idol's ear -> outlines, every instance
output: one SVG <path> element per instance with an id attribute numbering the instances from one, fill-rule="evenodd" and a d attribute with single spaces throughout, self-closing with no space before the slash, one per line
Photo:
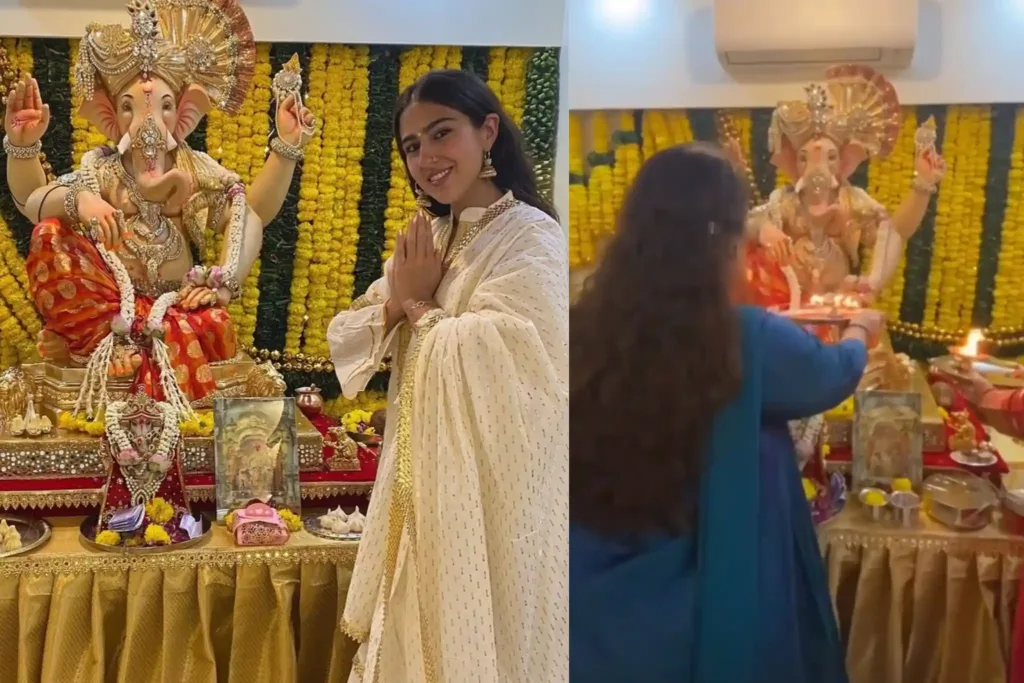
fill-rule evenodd
<path id="1" fill-rule="evenodd" d="M 838 176 L 844 180 L 849 178 L 854 172 L 868 157 L 867 151 L 862 144 L 850 142 L 843 146 L 840 151 L 838 171 Z"/>
<path id="2" fill-rule="evenodd" d="M 104 90 L 96 89 L 91 99 L 83 101 L 79 109 L 78 114 L 90 122 L 111 141 L 118 141 L 121 137 L 118 130 L 115 108 L 108 94 Z"/>
<path id="3" fill-rule="evenodd" d="M 179 99 L 176 125 L 174 129 L 174 136 L 176 140 L 184 140 L 198 125 L 200 121 L 211 109 L 211 102 L 204 88 L 194 85 L 189 85 Z"/>
<path id="4" fill-rule="evenodd" d="M 794 182 L 799 178 L 797 160 L 797 153 L 795 148 L 791 141 L 782 135 L 779 147 L 772 155 L 770 159 L 770 163 L 782 171 Z"/>

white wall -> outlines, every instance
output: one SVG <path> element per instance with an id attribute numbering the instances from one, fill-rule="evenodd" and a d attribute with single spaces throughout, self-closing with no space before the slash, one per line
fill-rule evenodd
<path id="1" fill-rule="evenodd" d="M 241 0 L 258 41 L 454 45 L 553 46 L 561 44 L 563 34 L 564 0 L 517 0 L 510 2 L 491 0 Z M 89 22 L 126 23 L 125 0 L 0 0 L 0 36 L 79 37 Z"/>
<path id="2" fill-rule="evenodd" d="M 713 43 L 712 0 L 568 0 L 570 109 L 597 109 L 774 106 L 778 100 L 802 96 L 802 85 L 821 76 L 817 72 L 787 74 L 784 79 L 739 81 L 725 73 L 718 62 Z M 911 67 L 901 73 L 888 73 L 904 104 L 1024 102 L 1024 0 L 921 0 L 918 44 Z"/>

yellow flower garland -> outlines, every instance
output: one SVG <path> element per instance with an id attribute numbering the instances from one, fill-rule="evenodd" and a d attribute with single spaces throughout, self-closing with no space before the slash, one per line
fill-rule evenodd
<path id="1" fill-rule="evenodd" d="M 489 53 L 487 79 L 487 85 L 501 101 L 503 94 L 503 82 L 505 77 L 507 56 L 508 49 L 503 47 L 491 47 Z"/>
<path id="2" fill-rule="evenodd" d="M 310 288 L 311 262 L 313 256 L 316 231 L 325 229 L 319 201 L 322 169 L 322 145 L 323 127 L 320 127 L 307 145 L 300 183 L 298 207 L 298 233 L 295 256 L 293 262 L 293 275 L 285 344 L 285 352 L 298 354 L 306 322 L 306 302 Z M 309 65 L 309 89 L 306 98 L 306 105 L 316 117 L 322 121 L 325 105 L 324 100 L 327 84 L 326 74 L 328 51 L 327 46 L 318 44 L 312 47 Z"/>
<path id="3" fill-rule="evenodd" d="M 256 60 L 253 82 L 243 107 L 242 117 L 250 118 L 240 128 L 240 135 L 249 134 L 248 140 L 242 139 L 243 146 L 240 150 L 239 165 L 244 168 L 248 164 L 247 174 L 249 178 L 246 182 L 248 186 L 265 165 L 270 130 L 271 70 L 269 43 L 257 43 Z M 261 269 L 261 261 L 258 257 L 254 262 L 246 279 L 243 284 L 240 298 L 234 303 L 231 312 L 240 346 L 247 347 L 252 344 L 256 327 L 259 298 L 259 277 Z M 249 153 L 248 163 L 244 160 L 246 146 Z"/>
<path id="4" fill-rule="evenodd" d="M 451 46 L 447 48 L 445 68 L 455 70 L 461 69 L 462 63 L 462 48 L 457 46 Z"/>
<path id="5" fill-rule="evenodd" d="M 391 162 L 391 179 L 388 194 L 388 205 L 385 211 L 385 245 L 383 260 L 389 258 L 393 252 L 397 234 L 406 227 L 418 208 L 415 202 L 415 196 L 408 182 L 405 165 L 400 156 L 397 145 L 392 141 Z M 399 93 L 403 92 L 414 83 L 417 78 L 429 71 L 432 67 L 434 53 L 431 47 L 413 47 L 403 52 L 400 58 L 399 79 Z M 443 68 L 446 55 L 441 55 L 435 68 Z"/>
<path id="6" fill-rule="evenodd" d="M 357 249 L 359 237 L 358 232 L 360 223 L 359 206 L 363 186 L 362 163 L 364 153 L 365 131 L 369 101 L 369 49 L 363 45 L 352 49 L 351 81 L 348 85 L 351 91 L 349 103 L 351 117 L 346 119 L 344 145 L 345 166 L 342 192 L 336 202 L 336 213 L 341 216 L 340 230 L 335 236 L 340 265 L 337 284 L 337 295 L 333 311 L 348 310 L 352 300 Z"/>
<path id="7" fill-rule="evenodd" d="M 594 246 L 593 237 L 589 228 L 589 218 L 587 210 L 587 186 L 582 182 L 585 171 L 582 153 L 583 146 L 582 137 L 582 123 L 579 114 L 571 114 L 569 120 L 569 171 L 571 179 L 569 189 L 569 227 L 570 267 L 576 267 L 590 263 L 594 257 Z"/>
<path id="8" fill-rule="evenodd" d="M 997 329 L 1020 328 L 1024 322 L 1024 270 L 1021 266 L 1024 262 L 1024 105 L 1016 110 L 1011 164 L 1007 186 L 1006 206 L 1001 231 L 1000 253 L 995 283 L 992 326 Z"/>
<path id="9" fill-rule="evenodd" d="M 694 137 L 688 114 L 684 111 L 671 111 L 667 117 L 667 122 L 671 143 L 665 147 L 675 146 L 692 142 Z"/>
<path id="10" fill-rule="evenodd" d="M 613 207 L 616 213 L 621 209 L 628 185 L 627 179 L 626 144 L 619 143 L 615 145 L 614 150 L 615 159 L 612 169 L 613 176 L 612 197 Z M 633 118 L 629 112 L 624 112 L 619 115 L 619 130 L 626 134 L 635 133 L 635 124 Z"/>
<path id="11" fill-rule="evenodd" d="M 962 109 L 961 130 L 964 158 L 957 160 L 954 186 L 964 188 L 957 198 L 962 202 L 962 217 L 951 222 L 955 232 L 950 236 L 951 258 L 943 264 L 943 289 L 940 295 L 940 308 L 937 317 L 939 327 L 952 330 L 970 328 L 972 322 L 981 240 L 985 209 L 985 188 L 987 181 L 991 131 L 991 109 L 986 106 L 965 106 L 956 108 Z M 963 264 L 974 264 L 966 269 Z"/>
<path id="12" fill-rule="evenodd" d="M 871 196 L 882 204 L 891 215 L 903 200 L 913 179 L 915 159 L 915 146 L 914 139 L 918 124 L 916 112 L 913 108 L 906 108 L 897 142 L 890 156 L 884 160 L 876 158 L 870 159 L 868 175 L 869 184 L 867 189 Z M 895 321 L 899 318 L 905 279 L 906 258 L 905 249 L 892 279 L 880 298 L 878 307 L 886 313 L 889 321 Z M 865 250 L 862 272 L 867 272 L 871 265 L 874 250 L 872 244 Z"/>
<path id="13" fill-rule="evenodd" d="M 339 163 L 342 151 L 342 114 L 345 104 L 342 98 L 346 96 L 345 83 L 346 75 L 344 65 L 346 48 L 342 45 L 331 45 L 328 49 L 326 68 L 323 75 L 326 84 L 322 101 L 322 111 L 314 113 L 324 121 L 321 137 L 321 168 L 318 187 L 317 213 L 313 224 L 312 245 L 313 249 L 309 267 L 309 287 L 304 301 L 293 300 L 293 304 L 304 304 L 306 311 L 304 352 L 313 355 L 328 355 L 324 334 L 326 326 L 328 283 L 337 271 L 334 234 L 341 217 L 337 214 L 335 206 L 338 197 Z"/>
<path id="14" fill-rule="evenodd" d="M 525 48 L 509 48 L 505 54 L 505 66 L 500 97 L 503 106 L 509 115 L 518 126 L 522 124 L 526 91 L 526 78 L 527 64 L 533 49 Z"/>
<path id="15" fill-rule="evenodd" d="M 649 158 L 658 152 L 671 147 L 674 143 L 672 135 L 665 112 L 654 110 L 644 114 L 645 124 L 649 122 L 649 129 L 645 134 L 645 158 Z M 648 151 L 647 142 L 648 136 L 651 140 L 652 145 Z"/>
<path id="16" fill-rule="evenodd" d="M 347 413 L 354 410 L 363 410 L 373 412 L 387 407 L 387 396 L 385 392 L 371 391 L 363 391 L 354 399 L 350 400 L 341 396 L 325 401 L 324 413 L 332 418 L 339 419 Z"/>
<path id="17" fill-rule="evenodd" d="M 750 163 L 752 152 L 752 115 L 750 109 L 733 109 L 728 111 L 729 118 L 735 127 L 739 136 L 739 143 L 745 160 Z"/>
<path id="18" fill-rule="evenodd" d="M 964 151 L 961 135 L 961 110 L 955 106 L 948 109 L 943 142 L 943 150 L 949 174 L 936 200 L 935 233 L 932 249 L 931 267 L 926 292 L 926 300 L 923 323 L 925 327 L 938 327 L 938 308 L 941 298 L 942 282 L 945 270 L 944 265 L 951 255 L 952 232 L 954 228 L 954 221 L 962 220 L 962 204 L 956 194 L 963 190 L 963 181 L 958 179 L 957 163 L 961 158 Z"/>
<path id="19" fill-rule="evenodd" d="M 613 178 L 611 166 L 605 162 L 591 167 L 588 185 L 588 205 L 589 223 L 596 236 L 608 234 L 614 229 L 615 211 L 613 204 Z M 602 112 L 595 112 L 592 116 L 592 146 L 594 155 L 602 157 L 608 155 L 610 134 L 606 115 Z"/>

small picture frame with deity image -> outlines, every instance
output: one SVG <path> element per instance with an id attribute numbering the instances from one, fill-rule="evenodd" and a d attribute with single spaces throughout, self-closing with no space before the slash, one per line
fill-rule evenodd
<path id="1" fill-rule="evenodd" d="M 278 509 L 287 508 L 297 515 L 301 514 L 301 500 L 294 398 L 217 398 L 214 402 L 214 438 L 217 520 L 222 523 L 231 511 L 258 500 Z"/>
<path id="2" fill-rule="evenodd" d="M 920 394 L 912 392 L 862 391 L 855 394 L 855 418 L 852 442 L 852 483 L 854 492 L 869 486 L 890 489 L 893 479 L 908 478 L 915 489 L 920 486 L 923 476 L 923 464 L 922 403 Z"/>

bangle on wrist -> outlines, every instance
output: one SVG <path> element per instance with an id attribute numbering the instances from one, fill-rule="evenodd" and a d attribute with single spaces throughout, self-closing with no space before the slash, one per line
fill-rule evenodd
<path id="1" fill-rule="evenodd" d="M 919 194 L 930 195 L 937 193 L 937 184 L 930 184 L 915 176 L 911 184 L 912 189 Z"/>
<path id="2" fill-rule="evenodd" d="M 83 183 L 76 183 L 69 186 L 63 202 L 64 211 L 68 219 L 72 225 L 78 225 L 81 221 L 77 205 L 78 198 L 81 193 L 89 190 Z"/>
<path id="3" fill-rule="evenodd" d="M 16 146 L 10 141 L 8 136 L 5 135 L 3 139 L 3 148 L 8 157 L 21 160 L 28 160 L 38 158 L 42 150 L 42 144 L 41 139 L 32 145 L 26 147 Z"/>
<path id="4" fill-rule="evenodd" d="M 276 136 L 270 143 L 270 149 L 279 154 L 287 159 L 298 162 L 304 160 L 304 152 L 302 147 L 293 145 Z"/>
<path id="5" fill-rule="evenodd" d="M 870 339 L 872 335 L 871 331 L 863 324 L 855 321 L 848 325 L 847 329 L 859 329 L 863 332 L 867 339 Z"/>

